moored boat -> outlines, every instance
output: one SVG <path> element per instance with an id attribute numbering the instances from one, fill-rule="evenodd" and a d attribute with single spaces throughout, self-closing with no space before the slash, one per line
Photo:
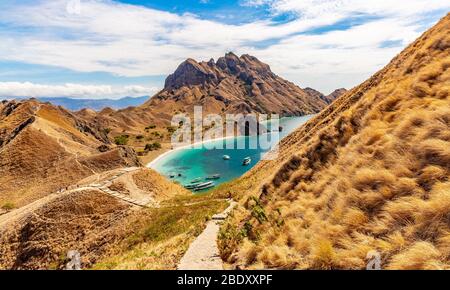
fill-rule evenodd
<path id="1" fill-rule="evenodd" d="M 201 182 L 202 180 L 202 178 L 198 177 L 200 178 L 197 178 L 193 179 L 190 183 L 192 184 Z"/>
<path id="2" fill-rule="evenodd" d="M 189 189 L 194 189 L 201 183 L 197 183 L 195 184 L 189 184 L 184 186 L 184 188 Z"/>
<path id="3" fill-rule="evenodd" d="M 220 179 L 221 175 L 220 177 L 220 174 L 216 174 L 206 177 L 206 180 L 211 180 Z"/>
<path id="4" fill-rule="evenodd" d="M 223 155 L 223 159 L 225 160 L 229 160 L 232 158 L 228 155 Z"/>
<path id="5" fill-rule="evenodd" d="M 243 161 L 242 165 L 245 166 L 249 165 L 251 162 L 252 161 L 250 157 L 246 157 Z"/>
<path id="6" fill-rule="evenodd" d="M 211 188 L 215 186 L 215 183 L 211 181 L 209 182 L 207 182 L 199 184 L 194 188 L 194 191 L 199 191 Z"/>

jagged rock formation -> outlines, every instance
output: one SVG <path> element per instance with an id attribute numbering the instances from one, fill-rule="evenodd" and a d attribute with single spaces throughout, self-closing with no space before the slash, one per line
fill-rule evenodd
<path id="1" fill-rule="evenodd" d="M 243 55 L 239 57 L 232 53 L 228 53 L 223 57 L 219 58 L 216 63 L 213 59 L 207 62 L 197 62 L 193 59 L 189 59 L 183 62 L 172 75 L 167 78 L 164 89 L 151 99 L 145 106 L 159 112 L 165 112 L 170 115 L 178 111 L 191 112 L 193 106 L 203 106 L 204 111 L 208 113 L 275 113 L 285 116 L 303 115 L 317 113 L 327 105 L 325 101 L 318 97 L 310 95 L 294 84 L 283 79 L 273 73 L 268 65 L 261 62 L 255 57 L 248 55 Z"/>
<path id="2" fill-rule="evenodd" d="M 154 96 L 143 105 L 136 107 L 131 107 L 117 111 L 107 107 L 98 113 L 87 109 L 79 111 L 76 115 L 95 124 L 99 127 L 112 129 L 112 135 L 119 135 L 125 132 L 132 134 L 142 134 L 149 125 L 155 125 L 159 132 L 166 129 L 174 116 L 180 113 L 193 114 L 195 106 L 201 106 L 204 114 L 221 114 L 274 113 L 284 116 L 295 116 L 318 113 L 327 106 L 332 97 L 311 94 L 292 83 L 281 78 L 273 73 L 268 65 L 249 55 L 239 57 L 232 53 L 228 53 L 215 62 L 212 58 L 209 62 L 198 62 L 192 59 L 188 59 L 179 65 L 175 72 L 167 77 L 164 89 Z M 166 139 L 171 136 L 169 134 L 165 134 Z"/>

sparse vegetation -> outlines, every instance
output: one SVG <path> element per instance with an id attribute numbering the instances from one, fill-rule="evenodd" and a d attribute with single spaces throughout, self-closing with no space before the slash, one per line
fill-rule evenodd
<path id="1" fill-rule="evenodd" d="M 5 203 L 1 206 L 1 210 L 2 209 L 7 211 L 12 210 L 16 207 L 14 203 L 8 202 L 6 203 Z"/>
<path id="2" fill-rule="evenodd" d="M 177 129 L 178 128 L 171 126 L 170 126 L 166 127 L 166 128 L 169 134 L 173 134 Z"/>
<path id="3" fill-rule="evenodd" d="M 162 148 L 161 144 L 158 142 L 153 142 L 155 143 L 147 144 L 146 143 L 145 150 L 146 151 L 154 151 L 158 150 Z"/>
<path id="4" fill-rule="evenodd" d="M 156 138 L 163 139 L 164 137 L 164 135 L 157 131 L 153 132 L 150 134 Z"/>
<path id="5" fill-rule="evenodd" d="M 227 207 L 227 203 L 222 200 L 216 200 L 207 195 L 197 196 L 176 197 L 165 202 L 161 208 L 157 209 L 150 209 L 145 212 L 138 215 L 130 223 L 128 228 L 133 229 L 133 233 L 128 238 L 118 245 L 117 254 L 100 262 L 93 269 L 175 269 L 178 262 L 186 251 L 193 239 L 201 233 L 210 217 L 216 213 L 222 211 Z"/>
<path id="6" fill-rule="evenodd" d="M 129 135 L 119 135 L 121 136 L 116 136 L 114 139 L 115 144 L 118 145 L 127 145 L 129 139 Z"/>

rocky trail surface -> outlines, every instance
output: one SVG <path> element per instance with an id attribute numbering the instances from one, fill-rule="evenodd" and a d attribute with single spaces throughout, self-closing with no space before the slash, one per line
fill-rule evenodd
<path id="1" fill-rule="evenodd" d="M 229 214 L 235 206 L 236 202 L 230 200 L 230 206 L 223 212 L 213 216 L 211 221 L 209 221 L 204 231 L 193 242 L 181 260 L 177 268 L 179 270 L 223 270 L 223 263 L 221 257 L 220 259 L 219 250 L 217 244 L 217 238 L 221 224 Z"/>

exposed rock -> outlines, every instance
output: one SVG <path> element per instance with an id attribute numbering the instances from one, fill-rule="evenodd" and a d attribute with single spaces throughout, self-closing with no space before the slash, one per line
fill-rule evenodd
<path id="1" fill-rule="evenodd" d="M 249 55 L 238 56 L 231 52 L 214 62 L 213 58 L 207 62 L 197 62 L 193 59 L 189 59 L 180 64 L 176 71 L 167 78 L 164 89 L 143 106 L 154 111 L 166 113 L 168 116 L 172 116 L 174 112 L 183 110 L 189 112 L 193 111 L 193 106 L 202 106 L 205 113 L 275 113 L 285 116 L 303 115 L 317 113 L 327 105 L 326 101 L 317 95 L 311 95 L 292 83 L 285 80 L 273 73 L 268 65 Z"/>

